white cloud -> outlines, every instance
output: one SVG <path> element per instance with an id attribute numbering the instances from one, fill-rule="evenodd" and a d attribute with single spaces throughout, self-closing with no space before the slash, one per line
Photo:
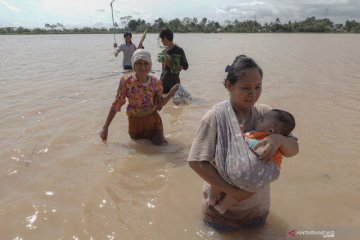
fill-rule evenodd
<path id="1" fill-rule="evenodd" d="M 15 6 L 11 5 L 5 1 L 4 0 L 0 0 L 0 4 L 4 6 L 11 11 L 16 12 L 21 12 L 21 10 Z"/>
<path id="2" fill-rule="evenodd" d="M 235 20 L 233 19 L 246 20 L 255 18 L 260 22 L 267 22 L 274 21 L 275 18 L 279 18 L 283 21 L 305 20 L 303 19 L 313 16 L 320 19 L 326 17 L 337 23 L 352 19 L 359 20 L 360 4 L 360 0 L 284 0 L 280 1 L 276 0 L 260 0 L 256 1 L 248 0 L 223 0 L 218 4 L 216 12 L 219 17 L 224 19 Z"/>
<path id="3" fill-rule="evenodd" d="M 114 7 L 114 19 L 120 25 L 120 18 L 126 16 L 132 16 L 132 19 L 142 19 L 151 24 L 155 19 L 162 18 L 166 21 L 176 18 L 182 19 L 186 17 L 202 19 L 202 17 L 222 23 L 226 20 L 236 20 L 243 21 L 256 19 L 259 23 L 271 22 L 278 18 L 283 22 L 292 21 L 301 21 L 308 17 L 324 18 L 326 15 L 332 21 L 336 23 L 341 23 L 347 20 L 353 20 L 360 21 L 360 0 L 244 0 L 139 0 L 131 1 L 115 0 L 113 5 Z M 105 24 L 104 25 L 112 26 L 112 21 L 110 4 L 111 0 L 36 0 L 28 1 L 22 5 L 16 2 L 25 2 L 24 0 L 0 0 L 0 11 L 2 24 L 8 24 L 21 21 L 31 25 L 42 26 L 46 23 L 59 22 L 65 25 L 90 26 Z M 21 17 L 13 12 L 22 12 Z M 21 9 L 15 6 L 21 6 Z"/>

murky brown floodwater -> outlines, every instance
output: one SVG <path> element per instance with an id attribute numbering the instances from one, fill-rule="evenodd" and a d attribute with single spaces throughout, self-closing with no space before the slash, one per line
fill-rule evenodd
<path id="1" fill-rule="evenodd" d="M 146 240 L 241 239 L 241 234 L 219 234 L 204 226 L 201 219 L 201 195 L 202 181 L 186 164 L 187 155 L 200 118 L 214 104 L 227 98 L 227 93 L 222 84 L 225 66 L 231 63 L 236 55 L 244 53 L 255 58 L 264 70 L 264 89 L 260 102 L 292 112 L 297 120 L 296 134 L 300 140 L 301 152 L 295 157 L 284 160 L 281 178 L 272 185 L 272 201 L 271 214 L 266 228 L 245 239 L 288 239 L 288 230 L 322 230 L 335 231 L 336 239 L 356 239 L 360 233 L 360 156 L 359 152 L 360 134 L 360 35 L 342 34 L 175 34 L 175 40 L 187 53 L 190 69 L 182 74 L 182 81 L 192 94 L 195 101 L 190 105 L 176 108 L 171 101 L 161 113 L 169 146 L 155 147 L 147 141 L 131 141 L 127 133 L 127 118 L 123 112 L 118 114 L 111 126 L 108 144 L 102 144 L 98 136 L 115 93 L 121 70 L 121 58 L 114 58 L 112 51 L 113 35 L 68 35 L 0 36 L 0 137 L 1 141 L 0 160 L 0 239 L 142 239 Z M 155 62 L 156 56 L 161 49 L 156 34 L 148 34 L 144 44 L 153 54 L 155 75 L 160 75 L 160 64 Z M 133 41 L 137 42 L 141 36 L 134 34 Z"/>

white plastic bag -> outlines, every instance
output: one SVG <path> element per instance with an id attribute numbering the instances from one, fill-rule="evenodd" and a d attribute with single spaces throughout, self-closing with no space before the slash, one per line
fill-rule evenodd
<path id="1" fill-rule="evenodd" d="M 191 95 L 190 94 L 186 88 L 184 86 L 180 85 L 180 86 L 175 94 L 173 98 L 173 101 L 175 105 L 187 105 L 191 103 L 192 99 Z"/>

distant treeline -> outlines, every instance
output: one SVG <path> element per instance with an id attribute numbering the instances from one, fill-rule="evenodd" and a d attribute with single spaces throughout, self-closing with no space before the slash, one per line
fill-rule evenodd
<path id="1" fill-rule="evenodd" d="M 162 18 L 159 18 L 152 23 L 148 23 L 144 20 L 140 19 L 131 19 L 131 16 L 121 17 L 121 28 L 116 22 L 114 28 L 92 28 L 88 27 L 80 28 L 73 28 L 69 29 L 64 27 L 61 23 L 53 24 L 45 24 L 45 28 L 36 28 L 30 29 L 22 27 L 15 28 L 13 27 L 6 27 L 0 28 L 0 34 L 83 34 L 116 33 L 128 31 L 138 33 L 143 32 L 146 28 L 149 33 L 158 33 L 162 27 L 168 27 L 175 32 L 184 33 L 215 33 L 219 32 L 240 33 L 248 33 L 267 32 L 276 33 L 280 32 L 289 33 L 299 33 L 303 32 L 322 33 L 360 33 L 360 22 L 352 20 L 347 20 L 345 24 L 335 24 L 328 19 L 317 19 L 314 17 L 309 17 L 302 21 L 298 21 L 283 23 L 277 17 L 274 22 L 261 24 L 255 20 L 237 21 L 239 20 L 232 21 L 226 20 L 223 25 L 216 21 L 209 20 L 203 17 L 199 22 L 197 18 L 186 17 L 181 20 L 177 18 L 165 22 Z"/>

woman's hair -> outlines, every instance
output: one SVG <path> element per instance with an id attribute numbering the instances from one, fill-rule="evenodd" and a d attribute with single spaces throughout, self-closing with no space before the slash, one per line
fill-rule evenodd
<path id="1" fill-rule="evenodd" d="M 132 36 L 131 32 L 125 32 L 123 35 L 125 39 L 127 36 L 131 36 L 129 37 L 132 38 Z M 130 44 L 132 44 L 131 38 L 130 40 Z"/>
<path id="2" fill-rule="evenodd" d="M 170 41 L 173 41 L 173 32 L 168 28 L 164 28 L 160 31 L 159 36 L 162 40 L 163 39 L 165 38 Z"/>
<path id="3" fill-rule="evenodd" d="M 124 38 L 128 36 L 132 37 L 132 36 L 131 32 L 126 32 L 123 34 Z"/>
<path id="4" fill-rule="evenodd" d="M 231 66 L 229 64 L 224 71 L 228 73 L 227 74 L 224 84 L 225 86 L 225 81 L 228 80 L 232 86 L 233 85 L 234 85 L 241 76 L 244 75 L 245 71 L 249 69 L 256 68 L 258 69 L 261 76 L 262 77 L 263 77 L 263 73 L 261 68 L 258 65 L 252 58 L 248 57 L 245 55 L 240 55 L 236 57 Z"/>

